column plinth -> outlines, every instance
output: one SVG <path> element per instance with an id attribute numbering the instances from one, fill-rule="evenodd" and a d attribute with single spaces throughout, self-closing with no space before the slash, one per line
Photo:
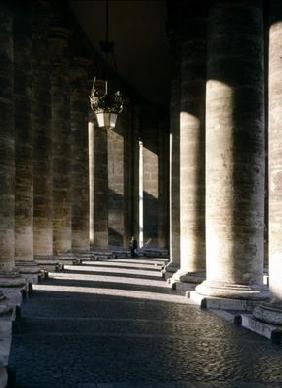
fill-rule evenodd
<path id="1" fill-rule="evenodd" d="M 253 316 L 257 319 L 263 322 L 275 325 L 282 325 L 282 302 L 278 302 L 280 303 L 265 303 L 255 307 L 254 311 L 253 312 Z"/>
<path id="2" fill-rule="evenodd" d="M 227 283 L 218 281 L 210 281 L 206 280 L 198 286 L 196 287 L 196 291 L 200 294 L 206 296 L 227 298 L 242 299 L 254 299 L 252 300 L 269 299 L 269 292 L 267 287 L 262 285 L 263 286 L 255 285 L 247 285 Z"/>

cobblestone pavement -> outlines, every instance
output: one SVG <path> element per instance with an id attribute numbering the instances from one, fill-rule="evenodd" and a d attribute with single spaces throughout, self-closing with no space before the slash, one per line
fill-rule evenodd
<path id="1" fill-rule="evenodd" d="M 160 274 L 160 260 L 123 259 L 103 262 L 87 262 L 78 266 L 66 266 L 65 272 L 52 274 L 51 278 L 34 287 L 34 294 L 25 300 L 22 311 L 22 317 L 15 328 L 10 359 L 10 367 L 15 380 L 14 387 L 23 388 L 185 388 L 235 387 L 282 387 L 282 347 L 242 328 L 225 322 L 218 317 L 189 303 L 188 299 L 169 289 Z"/>

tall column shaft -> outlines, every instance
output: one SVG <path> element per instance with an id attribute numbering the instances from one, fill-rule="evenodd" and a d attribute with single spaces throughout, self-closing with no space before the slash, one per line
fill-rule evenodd
<path id="1" fill-rule="evenodd" d="M 145 129 L 143 132 L 143 205 L 143 229 L 144 247 L 158 247 L 158 232 L 159 192 L 159 154 L 158 133 L 157 126 L 153 129 Z"/>
<path id="2" fill-rule="evenodd" d="M 201 294 L 235 298 L 257 298 L 264 297 L 263 288 L 263 240 L 264 218 L 264 76 L 262 1 L 252 2 L 244 0 L 231 2 L 216 1 L 210 10 L 208 36 L 208 73 L 206 107 L 206 233 L 207 255 L 207 281 L 195 289 Z"/>
<path id="3" fill-rule="evenodd" d="M 88 108 L 89 104 L 88 91 L 88 75 L 87 68 L 88 62 L 82 58 L 78 58 L 74 63 L 74 68 L 72 69 L 73 77 L 73 88 L 71 96 L 71 153 L 72 157 L 71 186 L 71 201 L 72 243 L 72 250 L 75 252 L 85 252 L 89 251 L 89 169 L 88 146 Z"/>
<path id="4" fill-rule="evenodd" d="M 126 211 L 125 206 L 125 176 L 126 172 L 125 159 L 125 144 L 128 121 L 128 113 L 124 110 L 122 114 L 118 118 L 115 129 L 108 131 L 108 220 L 109 242 L 109 246 L 113 248 L 115 247 L 120 248 L 126 246 L 125 221 L 125 215 Z"/>
<path id="5" fill-rule="evenodd" d="M 179 145 L 180 153 L 180 269 L 173 277 L 172 281 L 189 282 L 200 282 L 203 278 L 205 270 L 205 96 L 206 74 L 206 19 L 196 18 L 189 19 L 189 31 L 186 32 L 182 48 L 181 68 L 180 125 Z"/>
<path id="6" fill-rule="evenodd" d="M 88 110 L 88 146 L 89 168 L 89 231 L 90 245 L 90 249 L 94 249 L 94 197 L 95 199 L 94 192 L 94 116 L 93 112 Z"/>
<path id="7" fill-rule="evenodd" d="M 24 4 L 18 0 L 15 4 L 14 33 L 14 50 L 15 74 L 14 78 L 15 126 L 15 166 L 16 170 L 15 179 L 15 258 L 17 268 L 24 277 L 33 282 L 37 282 L 38 267 L 33 260 L 33 183 L 32 140 L 31 103 L 31 88 L 32 84 L 31 63 L 31 49 L 32 45 L 31 36 L 32 31 L 31 14 L 31 4 L 29 0 Z"/>
<path id="8" fill-rule="evenodd" d="M 1 43 L 0 47 L 1 53 L 1 66 L 0 81 L 2 86 L 0 90 L 1 99 L 0 100 L 0 111 L 1 115 L 0 126 L 0 167 L 1 171 L 0 180 L 0 274 L 14 270 L 15 237 L 14 234 L 14 222 L 15 200 L 14 186 L 15 168 L 14 112 L 13 89 L 13 77 L 14 73 L 13 54 L 13 22 L 11 14 L 5 5 L 1 4 L 0 23 L 0 37 Z M 1 284 L 1 276 L 0 278 L 0 286 Z"/>
<path id="9" fill-rule="evenodd" d="M 1 86 L 0 91 L 0 155 L 0 168 L 1 172 L 0 177 L 0 288 L 5 287 L 17 287 L 26 283 L 18 274 L 15 270 L 15 235 L 14 231 L 15 223 L 15 157 L 14 104 L 13 94 L 14 80 L 13 43 L 13 21 L 11 12 L 4 2 L 0 6 L 0 59 L 0 82 Z"/>
<path id="10" fill-rule="evenodd" d="M 108 168 L 107 145 L 107 131 L 102 128 L 98 128 L 96 124 L 94 124 L 93 131 L 93 144 L 94 148 L 93 155 L 94 160 L 93 173 L 93 199 L 94 203 L 93 206 L 94 212 L 93 216 L 94 244 L 95 248 L 108 248 L 108 203 L 107 199 L 108 193 Z"/>
<path id="11" fill-rule="evenodd" d="M 269 285 L 271 293 L 271 303 L 256 307 L 253 314 L 256 318 L 268 323 L 282 325 L 282 202 L 281 198 L 282 186 L 282 133 L 281 129 L 282 111 L 282 66 L 281 62 L 282 52 L 282 5 L 280 1 L 272 0 L 270 2 L 269 51 L 269 86 L 268 90 L 269 98 L 269 136 L 268 140 L 269 179 Z"/>
<path id="12" fill-rule="evenodd" d="M 158 197 L 159 199 L 158 230 L 158 245 L 160 249 L 167 249 L 169 245 L 169 132 L 167 129 L 167 124 L 168 123 L 164 122 L 159 124 L 159 132 L 158 136 L 159 140 L 159 189 Z"/>
<path id="13" fill-rule="evenodd" d="M 170 198 L 169 202 L 170 210 L 170 233 L 169 231 L 170 247 L 170 261 L 166 266 L 164 272 L 172 274 L 180 268 L 180 65 L 178 60 L 173 63 L 173 70 L 170 89 L 170 134 L 169 157 L 170 163 L 169 170 L 170 174 L 169 191 Z M 173 49 L 171 53 L 176 55 Z"/>
<path id="14" fill-rule="evenodd" d="M 53 235 L 52 216 L 53 212 L 52 203 L 52 142 L 51 123 L 50 64 L 48 55 L 46 55 L 46 47 L 48 47 L 48 20 L 46 16 L 48 9 L 48 2 L 33 2 L 32 65 L 32 120 L 33 142 L 33 250 L 35 259 L 38 263 L 44 261 L 51 262 L 53 254 Z"/>
<path id="15" fill-rule="evenodd" d="M 269 36 L 269 283 L 273 298 L 278 301 L 282 301 L 282 200 L 281 196 L 282 190 L 282 138 L 281 134 L 282 104 L 282 67 L 281 63 L 282 49 L 282 4 L 278 1 L 272 1 L 270 6 L 271 14 Z"/>
<path id="16" fill-rule="evenodd" d="M 69 32 L 65 28 L 54 26 L 51 30 L 50 40 L 52 57 L 51 97 L 52 117 L 52 145 L 53 197 L 53 246 L 55 254 L 63 254 L 71 251 L 71 195 L 70 184 L 71 166 L 70 143 L 70 99 L 69 95 L 68 58 L 67 53 Z"/>
<path id="17" fill-rule="evenodd" d="M 132 185 L 131 184 L 132 207 L 132 221 L 130 237 L 133 235 L 138 241 L 138 246 L 142 245 L 143 240 L 140 242 L 140 233 L 144 231 L 140 229 L 140 223 L 139 204 L 140 200 L 139 195 L 139 182 L 140 170 L 139 159 L 140 137 L 140 120 L 135 105 L 132 114 L 132 136 L 131 140 L 132 154 L 132 168 L 133 170 L 131 175 L 131 179 Z"/>

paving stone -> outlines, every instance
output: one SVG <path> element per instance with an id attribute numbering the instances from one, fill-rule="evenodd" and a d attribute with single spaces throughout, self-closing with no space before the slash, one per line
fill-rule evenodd
<path id="1" fill-rule="evenodd" d="M 24 301 L 21 320 L 13 337 L 9 366 L 16 376 L 17 387 L 24 388 L 142 388 L 159 388 L 260 387 L 282 387 L 282 347 L 271 343 L 266 339 L 235 325 L 226 322 L 219 317 L 192 305 L 183 303 L 187 299 L 164 287 L 162 294 L 166 301 L 146 299 L 149 293 L 142 291 L 140 299 L 116 295 L 71 292 L 47 291 L 48 287 L 55 286 L 59 288 L 60 283 L 73 285 L 73 280 L 49 278 L 43 281 L 39 286 L 47 286 L 39 291 L 35 289 L 33 295 Z M 127 290 L 135 293 L 140 287 L 133 282 L 126 284 L 121 282 L 117 290 Z M 96 287 L 95 281 L 84 280 L 83 276 L 76 284 L 82 286 L 85 281 L 90 289 Z M 160 291 L 154 287 L 149 285 L 145 288 L 153 294 Z M 107 293 L 111 288 L 113 283 L 105 283 L 103 288 Z M 173 302 L 169 302 L 170 297 L 178 297 Z"/>

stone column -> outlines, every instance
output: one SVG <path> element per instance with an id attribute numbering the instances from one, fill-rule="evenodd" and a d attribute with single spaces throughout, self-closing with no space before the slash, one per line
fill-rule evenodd
<path id="1" fill-rule="evenodd" d="M 158 243 L 159 247 L 162 252 L 166 252 L 168 248 L 169 224 L 169 138 L 169 134 L 167 122 L 165 120 L 159 124 L 159 135 L 158 133 L 159 141 L 159 191 L 158 195 L 159 201 L 158 228 Z"/>
<path id="2" fill-rule="evenodd" d="M 133 234 L 138 242 L 138 247 L 140 247 L 140 232 L 139 225 L 140 227 L 139 212 L 139 172 L 140 174 L 139 167 L 139 152 L 140 130 L 140 114 L 138 111 L 138 107 L 134 104 L 132 111 L 132 130 L 131 143 L 132 151 L 131 167 L 132 165 L 131 184 L 132 212 L 132 220 L 130 238 Z"/>
<path id="3" fill-rule="evenodd" d="M 89 169 L 89 228 L 90 246 L 90 250 L 94 249 L 94 116 L 93 112 L 88 109 L 88 147 Z"/>
<path id="4" fill-rule="evenodd" d="M 125 215 L 124 238 L 124 247 L 128 249 L 130 239 L 133 234 L 137 240 L 138 238 L 138 234 L 135 234 L 134 227 L 134 222 L 137 215 L 135 212 L 135 208 L 134 206 L 136 201 L 135 194 L 134 180 L 137 172 L 135 170 L 134 157 L 137 139 L 134 132 L 134 110 L 131 101 L 128 101 L 126 108 L 126 124 L 124 136 L 124 177 L 125 181 L 124 186 Z"/>
<path id="5" fill-rule="evenodd" d="M 116 127 L 112 130 L 108 130 L 108 230 L 109 246 L 113 249 L 120 249 L 126 247 L 127 241 L 126 242 L 125 219 L 126 208 L 125 195 L 125 176 L 126 172 L 125 159 L 126 143 L 125 145 L 128 122 L 128 116 L 127 107 L 125 107 L 123 111 L 119 116 L 117 120 Z"/>
<path id="6" fill-rule="evenodd" d="M 34 258 L 41 268 L 47 269 L 55 269 L 56 262 L 53 258 L 53 235 L 52 216 L 53 212 L 52 203 L 52 139 L 51 126 L 50 63 L 48 54 L 49 48 L 48 38 L 49 26 L 49 20 L 47 16 L 49 12 L 50 5 L 48 1 L 33 1 L 33 8 L 32 54 L 32 119 L 33 141 L 33 248 Z"/>
<path id="7" fill-rule="evenodd" d="M 280 1 L 276 0 L 271 0 L 270 5 L 269 53 L 269 141 L 268 155 L 269 161 L 269 285 L 271 293 L 271 303 L 257 307 L 254 311 L 254 316 L 259 319 L 265 322 L 275 324 L 282 324 L 282 201 L 281 197 L 282 187 L 282 133 L 281 129 L 282 111 L 282 65 L 281 61 L 282 53 L 282 5 Z"/>
<path id="8" fill-rule="evenodd" d="M 189 30 L 185 32 L 184 40 L 182 46 L 181 68 L 180 129 L 179 145 L 180 155 L 180 268 L 171 279 L 171 284 L 175 287 L 180 283 L 200 283 L 205 277 L 205 97 L 206 75 L 206 19 L 193 17 L 187 21 Z"/>
<path id="9" fill-rule="evenodd" d="M 158 132 L 157 123 L 153 128 L 147 128 L 142 131 L 143 137 L 143 228 L 144 248 L 158 248 L 158 222 L 159 200 L 158 196 L 159 192 L 159 155 Z"/>
<path id="10" fill-rule="evenodd" d="M 33 258 L 33 177 L 32 144 L 31 100 L 32 95 L 31 91 L 32 83 L 31 63 L 32 31 L 31 14 L 32 16 L 31 1 L 24 2 L 18 1 L 14 2 L 14 12 L 15 16 L 14 21 L 14 85 L 15 127 L 15 166 L 16 170 L 15 179 L 15 257 L 17 269 L 28 282 L 37 283 L 39 269 Z"/>
<path id="11" fill-rule="evenodd" d="M 89 64 L 87 60 L 83 58 L 77 58 L 73 61 L 72 76 L 72 81 L 73 85 L 70 103 L 71 103 L 71 153 L 72 157 L 71 180 L 71 205 L 72 239 L 72 251 L 75 253 L 84 253 L 89 252 L 89 168 L 88 145 L 88 110 L 89 106 L 88 73 L 87 68 Z"/>
<path id="12" fill-rule="evenodd" d="M 15 142 L 14 119 L 13 80 L 14 74 L 13 51 L 13 21 L 11 12 L 6 2 L 2 2 L 0 6 L 0 39 L 1 43 L 0 48 L 0 81 L 1 85 L 0 92 L 0 169 L 1 172 L 0 177 L 0 288 L 17 287 L 24 287 L 25 281 L 15 269 L 15 235 L 14 231 L 15 223 L 15 187 L 14 183 L 15 175 Z M 0 293 L 0 299 L 4 298 L 1 292 Z"/>
<path id="13" fill-rule="evenodd" d="M 94 242 L 94 249 L 98 248 L 107 249 L 108 247 L 108 203 L 107 199 L 108 193 L 108 168 L 107 145 L 107 131 L 103 128 L 99 128 L 94 121 L 93 130 L 92 134 L 93 138 L 92 142 L 94 149 L 90 150 L 93 154 L 93 220 Z"/>
<path id="14" fill-rule="evenodd" d="M 263 283 L 264 181 L 264 76 L 262 1 L 234 0 L 226 1 L 216 1 L 210 10 L 208 34 L 208 72 L 206 110 L 206 233 L 207 255 L 207 280 L 195 289 L 201 295 L 240 299 L 259 299 L 267 296 Z"/>
<path id="15" fill-rule="evenodd" d="M 71 260 L 72 237 L 71 226 L 71 188 L 70 184 L 71 180 L 70 127 L 70 85 L 68 61 L 68 46 L 69 32 L 65 27 L 56 25 L 51 26 L 50 41 L 50 50 L 52 59 L 51 78 L 51 106 L 52 118 L 51 122 L 52 130 L 52 158 L 53 192 L 53 245 L 54 253 L 57 257 L 59 261 Z"/>
<path id="16" fill-rule="evenodd" d="M 169 157 L 170 161 L 170 180 L 169 184 L 170 196 L 170 261 L 166 266 L 163 272 L 163 274 L 167 279 L 180 268 L 180 141 L 179 137 L 180 133 L 180 60 L 179 59 L 172 64 L 172 74 L 170 94 L 170 153 Z M 172 54 L 177 55 L 173 49 Z"/>

